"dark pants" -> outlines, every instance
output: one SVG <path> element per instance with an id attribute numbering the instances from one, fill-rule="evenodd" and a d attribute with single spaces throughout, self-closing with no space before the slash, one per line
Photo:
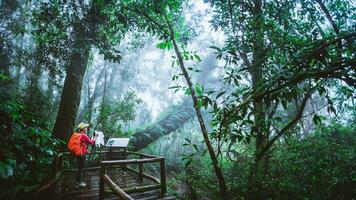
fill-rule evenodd
<path id="1" fill-rule="evenodd" d="M 79 182 L 83 181 L 84 176 L 84 172 L 83 170 L 85 165 L 86 157 L 87 156 L 83 155 L 81 156 L 76 156 L 76 158 L 78 162 L 78 170 L 76 178 L 77 182 Z"/>

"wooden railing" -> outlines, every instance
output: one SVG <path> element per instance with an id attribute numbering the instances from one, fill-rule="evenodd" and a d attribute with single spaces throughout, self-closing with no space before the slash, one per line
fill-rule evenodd
<path id="1" fill-rule="evenodd" d="M 107 158 L 111 160 L 114 159 L 123 159 L 127 159 L 127 151 L 108 150 L 104 150 L 102 151 L 88 152 L 87 154 L 89 158 L 93 155 L 92 154 L 98 155 L 100 156 L 100 160 L 101 162 L 102 158 Z M 54 169 L 54 173 L 62 171 L 75 171 L 79 170 L 76 168 L 64 168 L 64 163 L 63 165 L 64 160 L 68 160 L 68 157 L 72 157 L 72 160 L 74 160 L 74 156 L 69 152 L 61 152 L 55 159 Z M 100 164 L 99 164 L 96 166 L 89 166 L 88 163 L 89 160 L 87 160 L 87 166 L 83 169 L 86 170 L 99 170 L 100 168 Z M 118 154 L 120 154 L 120 158 L 118 156 Z"/>
<path id="2" fill-rule="evenodd" d="M 92 152 L 88 152 L 88 154 L 99 154 L 101 158 L 106 158 L 109 160 L 101 160 L 100 165 L 88 167 L 84 168 L 84 170 L 100 170 L 99 200 L 103 199 L 106 192 L 105 189 L 105 184 L 108 185 L 111 191 L 112 192 L 121 199 L 128 200 L 132 200 L 133 198 L 129 196 L 129 193 L 142 192 L 151 190 L 160 189 L 162 194 L 166 193 L 167 189 L 166 178 L 165 161 L 165 157 L 159 157 L 136 152 L 128 151 L 111 151 Z M 117 168 L 119 167 L 137 174 L 140 180 L 143 181 L 144 178 L 151 180 L 154 184 L 129 188 L 122 188 L 115 184 L 114 182 L 107 173 L 107 168 Z M 71 156 L 70 152 L 62 152 L 55 158 L 54 163 L 54 174 L 59 174 L 63 171 L 77 171 L 77 168 L 70 169 L 65 169 L 63 165 L 63 161 L 65 157 Z M 160 178 L 155 177 L 144 172 L 144 164 L 148 163 L 160 163 Z M 129 155 L 132 155 L 138 157 L 138 159 L 127 159 Z M 138 165 L 138 170 L 132 168 L 128 165 Z M 121 160 L 117 160 L 119 155 L 121 156 Z"/>
<path id="3" fill-rule="evenodd" d="M 161 189 L 162 194 L 166 193 L 167 188 L 166 181 L 165 158 L 161 157 L 158 157 L 140 153 L 127 151 L 127 155 L 128 154 L 139 156 L 139 159 L 117 160 L 111 160 L 101 161 L 100 181 L 99 190 L 99 199 L 101 200 L 104 198 L 105 190 L 105 184 L 108 185 L 112 192 L 114 192 L 117 197 L 124 200 L 133 200 L 133 198 L 128 195 L 128 193 L 141 192 L 158 189 Z M 147 178 L 156 184 L 135 187 L 131 188 L 121 188 L 115 184 L 106 172 L 108 167 L 112 168 L 119 167 L 123 167 L 128 170 L 139 175 L 140 180 L 143 180 L 143 178 Z M 154 163 L 156 162 L 160 163 L 160 179 L 157 178 L 148 174 L 144 173 L 144 163 Z M 138 165 L 138 171 L 132 168 L 128 167 L 128 165 L 134 165 Z"/>

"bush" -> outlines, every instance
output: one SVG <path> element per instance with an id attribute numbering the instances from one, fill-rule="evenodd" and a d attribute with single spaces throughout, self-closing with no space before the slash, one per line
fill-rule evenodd
<path id="1" fill-rule="evenodd" d="M 302 141 L 294 140 L 285 143 L 273 153 L 270 166 L 270 181 L 269 179 L 270 189 L 273 194 L 273 199 L 351 199 L 356 197 L 356 127 L 343 127 L 339 125 L 334 125 L 329 127 L 321 127 L 312 135 L 303 139 Z"/>
<path id="2" fill-rule="evenodd" d="M 49 130 L 41 127 L 49 127 L 49 124 L 45 120 L 34 117 L 35 115 L 29 112 L 26 106 L 22 104 L 20 100 L 22 98 L 0 96 L 0 131 L 1 135 L 0 140 L 0 199 L 21 199 L 28 198 L 28 194 L 34 191 L 47 177 L 51 169 L 50 165 L 57 148 L 63 143 L 60 141 L 52 138 Z"/>

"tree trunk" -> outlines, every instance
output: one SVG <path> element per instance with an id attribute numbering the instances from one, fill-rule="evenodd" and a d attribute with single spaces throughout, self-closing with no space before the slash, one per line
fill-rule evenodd
<path id="1" fill-rule="evenodd" d="M 28 86 L 26 89 L 26 95 L 25 100 L 26 104 L 30 105 L 36 103 L 36 100 L 41 96 L 43 96 L 40 87 L 39 83 L 41 76 L 42 71 L 41 66 L 41 62 L 36 62 L 29 71 L 28 74 Z M 42 105 L 33 105 L 36 107 L 33 109 L 40 109 Z"/>
<path id="2" fill-rule="evenodd" d="M 90 50 L 81 40 L 77 41 L 74 45 L 74 49 L 71 55 L 70 60 L 69 66 L 68 66 L 60 103 L 58 112 L 53 131 L 53 135 L 57 138 L 64 140 L 67 140 L 74 128 L 79 105 L 80 101 L 83 77 L 85 73 L 88 61 Z"/>
<path id="3" fill-rule="evenodd" d="M 87 104 L 84 105 L 81 111 L 80 111 L 76 120 L 77 123 L 79 123 L 84 120 L 86 115 L 88 115 L 88 122 L 89 122 L 93 121 L 91 120 L 92 116 L 93 108 L 94 103 L 99 96 L 102 91 L 101 85 L 99 83 L 103 75 L 104 69 L 102 69 L 99 74 L 96 81 L 94 89 L 92 94 L 90 94 L 90 89 L 89 87 L 88 89 L 88 99 Z M 88 88 L 90 83 L 90 80 L 88 80 Z M 89 77 L 87 78 L 89 79 Z"/>
<path id="4" fill-rule="evenodd" d="M 173 108 L 164 118 L 145 129 L 136 132 L 131 138 L 130 143 L 134 150 L 139 150 L 147 146 L 155 141 L 160 137 L 171 133 L 175 131 L 180 127 L 190 120 L 191 120 L 196 116 L 192 101 L 188 98 L 184 98 L 181 103 L 177 106 L 172 106 Z M 204 70 L 198 76 L 196 81 L 200 83 L 207 89 L 210 84 L 210 89 L 214 90 L 214 87 L 218 87 L 220 83 L 215 77 L 211 77 L 212 72 L 216 66 L 216 57 L 213 52 L 202 61 L 201 66 Z"/>
<path id="5" fill-rule="evenodd" d="M 268 140 L 268 131 L 265 127 L 265 111 L 263 103 L 263 99 L 260 97 L 256 97 L 258 98 L 254 98 L 253 103 L 254 124 L 253 131 L 256 137 L 255 152 L 255 157 L 254 163 L 251 169 L 249 183 L 248 193 L 249 199 L 264 199 L 264 192 L 263 186 L 265 179 L 265 174 L 264 159 L 258 157 L 264 146 Z M 259 94 L 259 84 L 261 84 L 263 80 L 262 71 L 263 65 L 264 37 L 262 27 L 262 0 L 254 0 L 254 10 L 253 12 L 254 20 L 253 24 L 254 28 L 254 34 L 255 40 L 253 44 L 253 51 L 252 64 L 251 69 L 248 70 L 251 75 L 252 79 L 253 94 Z"/>
<path id="6" fill-rule="evenodd" d="M 209 139 L 208 133 L 200 109 L 198 105 L 198 99 L 195 93 L 194 87 L 190 77 L 185 67 L 182 56 L 176 43 L 173 31 L 171 27 L 170 32 L 171 40 L 173 43 L 174 50 L 178 59 L 181 70 L 189 88 L 193 102 L 194 107 L 199 123 L 204 139 L 206 145 L 214 168 L 217 179 L 218 179 L 220 191 L 222 199 L 227 200 L 228 200 L 227 188 L 226 185 L 225 181 L 224 176 L 220 167 L 219 166 L 217 158 L 213 148 Z"/>
<path id="7" fill-rule="evenodd" d="M 0 37 L 0 73 L 8 77 L 10 77 L 10 60 L 9 55 L 5 48 L 5 42 L 1 36 Z"/>
<path id="8" fill-rule="evenodd" d="M 136 151 L 144 148 L 155 141 L 160 137 L 164 135 L 167 135 L 175 131 L 184 124 L 195 116 L 195 111 L 193 106 L 192 101 L 187 98 L 184 98 L 183 102 L 178 106 L 171 111 L 162 119 L 156 123 L 141 131 L 136 132 L 131 138 L 130 142 L 132 146 L 132 149 Z"/>

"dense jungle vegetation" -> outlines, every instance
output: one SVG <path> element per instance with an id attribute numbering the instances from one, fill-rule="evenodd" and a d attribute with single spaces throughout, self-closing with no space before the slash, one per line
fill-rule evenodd
<path id="1" fill-rule="evenodd" d="M 169 193 L 181 199 L 224 199 L 356 199 L 356 2 L 352 0 L 63 0 L 0 0 L 0 199 L 30 199 L 52 177 L 54 158 L 66 149 L 67 142 L 79 122 L 89 123 L 92 130 L 102 130 L 106 140 L 111 137 L 130 137 L 129 149 L 165 157 Z M 48 191 L 42 198 L 53 199 Z"/>

